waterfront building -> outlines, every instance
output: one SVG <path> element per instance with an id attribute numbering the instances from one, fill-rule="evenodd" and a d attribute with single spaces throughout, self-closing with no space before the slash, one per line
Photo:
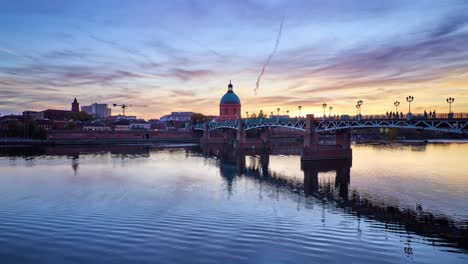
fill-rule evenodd
<path id="1" fill-rule="evenodd" d="M 219 110 L 220 108 L 219 116 L 220 120 L 234 120 L 240 117 L 241 117 L 241 103 L 239 98 L 234 92 L 232 83 L 230 82 L 228 86 L 228 90 L 221 99 L 220 101 Z"/>
<path id="2" fill-rule="evenodd" d="M 41 112 L 40 113 L 38 117 L 40 119 L 60 120 L 67 120 L 72 119 L 74 112 L 66 110 L 47 109 Z"/>
<path id="3" fill-rule="evenodd" d="M 193 112 L 171 112 L 171 114 L 162 116 L 160 119 L 161 122 L 166 123 L 170 121 L 181 122 L 185 122 L 183 123 L 190 121 L 191 118 L 193 114 Z"/>
<path id="4" fill-rule="evenodd" d="M 40 112 L 36 111 L 23 111 L 22 114 L 23 117 L 30 119 L 38 119 L 40 116 Z"/>
<path id="5" fill-rule="evenodd" d="M 83 130 L 96 131 L 106 131 L 111 130 L 111 128 L 105 124 L 101 122 L 94 122 L 87 124 L 83 125 Z"/>
<path id="6" fill-rule="evenodd" d="M 112 125 L 112 130 L 119 131 L 126 131 L 130 130 L 130 121 L 128 120 L 121 120 L 114 122 Z"/>
<path id="7" fill-rule="evenodd" d="M 181 128 L 187 128 L 190 123 L 191 118 L 194 113 L 192 112 L 172 112 L 171 114 L 163 116 L 160 119 L 161 124 L 169 130 Z"/>
<path id="8" fill-rule="evenodd" d="M 145 122 L 139 121 L 140 122 L 130 123 L 129 128 L 131 130 L 150 130 L 151 128 L 149 123 Z"/>
<path id="9" fill-rule="evenodd" d="M 113 122 L 123 120 L 135 120 L 138 118 L 135 116 L 127 116 L 126 114 L 126 116 L 119 114 L 115 116 L 108 116 L 107 119 L 108 121 Z"/>
<path id="10" fill-rule="evenodd" d="M 37 123 L 38 127 L 43 129 L 47 131 L 48 130 L 50 130 L 54 128 L 54 121 L 50 120 L 39 119 L 38 121 L 37 119 Z"/>

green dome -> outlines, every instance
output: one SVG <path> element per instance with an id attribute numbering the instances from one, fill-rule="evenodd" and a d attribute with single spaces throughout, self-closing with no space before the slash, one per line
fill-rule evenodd
<path id="1" fill-rule="evenodd" d="M 239 104 L 240 106 L 240 100 L 238 96 L 233 92 L 233 86 L 230 82 L 228 86 L 228 90 L 226 94 L 222 97 L 220 101 L 220 105 L 231 104 Z"/>
<path id="2" fill-rule="evenodd" d="M 220 101 L 220 105 L 229 104 L 240 104 L 240 100 L 238 96 L 232 91 L 228 91 L 221 99 Z"/>

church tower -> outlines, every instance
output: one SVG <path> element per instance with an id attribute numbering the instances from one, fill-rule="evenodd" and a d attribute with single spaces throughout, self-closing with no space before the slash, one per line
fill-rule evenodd
<path id="1" fill-rule="evenodd" d="M 79 112 L 79 104 L 76 98 L 75 98 L 73 102 L 72 103 L 71 111 L 74 112 Z"/>

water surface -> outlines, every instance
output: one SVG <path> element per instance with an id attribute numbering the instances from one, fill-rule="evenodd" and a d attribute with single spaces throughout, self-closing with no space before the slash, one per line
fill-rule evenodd
<path id="1" fill-rule="evenodd" d="M 293 146 L 279 146 L 270 153 L 257 152 L 239 153 L 229 149 L 215 147 L 208 149 L 146 146 L 14 148 L 0 148 L 0 256 L 2 263 L 203 263 L 467 263 L 468 181 L 467 144 L 353 144 L 353 163 L 341 162 L 301 163 L 298 150 Z"/>

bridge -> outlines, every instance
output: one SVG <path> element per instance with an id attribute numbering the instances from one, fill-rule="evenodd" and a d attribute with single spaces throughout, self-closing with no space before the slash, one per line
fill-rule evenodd
<path id="1" fill-rule="evenodd" d="M 302 160 L 317 160 L 352 159 L 351 138 L 351 130 L 375 128 L 373 129 L 391 128 L 435 131 L 449 133 L 463 134 L 468 135 L 468 116 L 451 116 L 436 118 L 430 118 L 414 116 L 408 116 L 407 118 L 397 117 L 390 118 L 385 116 L 363 116 L 359 115 L 352 118 L 346 116 L 339 118 L 324 117 L 316 118 L 312 115 L 307 115 L 307 118 L 279 118 L 281 117 L 250 119 L 242 119 L 226 121 L 211 122 L 200 125 L 194 125 L 191 129 L 203 131 L 202 144 L 221 143 L 218 141 L 225 142 L 233 142 L 237 148 L 243 149 L 254 148 L 269 148 L 269 128 L 279 127 L 302 131 L 304 136 L 304 148 L 302 154 Z M 336 138 L 335 144 L 327 145 L 319 143 L 319 134 L 334 134 Z M 247 140 L 246 131 L 260 128 L 261 133 L 259 140 Z M 216 130 L 223 130 L 223 138 L 211 137 L 211 133 Z M 230 130 L 236 131 L 236 136 L 235 140 L 229 140 L 233 133 L 225 133 Z"/>
<path id="2" fill-rule="evenodd" d="M 468 134 L 468 114 L 466 117 L 454 118 L 414 118 L 410 119 L 396 118 L 390 118 L 379 116 L 344 118 L 322 118 L 314 119 L 314 125 L 316 133 L 334 132 L 341 130 L 351 130 L 373 128 L 390 128 L 409 129 L 435 131 L 449 133 Z M 306 131 L 307 127 L 307 118 L 276 118 L 271 118 L 243 119 L 236 120 L 212 122 L 206 123 L 208 131 L 213 131 L 219 129 L 231 129 L 238 130 L 240 126 L 243 126 L 245 131 L 268 127 L 282 127 L 302 131 Z M 201 124 L 192 126 L 194 130 L 205 130 L 205 126 Z"/>

